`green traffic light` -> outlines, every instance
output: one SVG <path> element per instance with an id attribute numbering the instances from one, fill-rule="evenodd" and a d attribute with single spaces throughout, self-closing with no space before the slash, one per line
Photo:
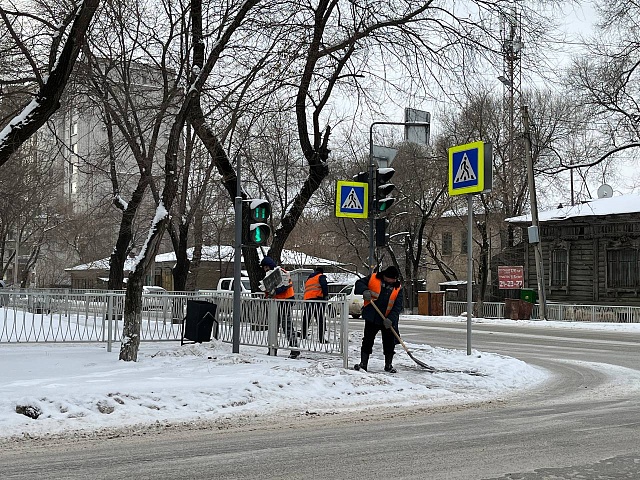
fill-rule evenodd
<path id="1" fill-rule="evenodd" d="M 395 199 L 388 199 L 384 201 L 380 201 L 377 203 L 378 209 L 378 211 L 383 212 L 390 208 L 394 202 Z"/>
<path id="2" fill-rule="evenodd" d="M 254 229 L 254 241 L 258 243 L 260 243 L 262 240 L 262 235 L 261 228 L 258 228 Z"/>

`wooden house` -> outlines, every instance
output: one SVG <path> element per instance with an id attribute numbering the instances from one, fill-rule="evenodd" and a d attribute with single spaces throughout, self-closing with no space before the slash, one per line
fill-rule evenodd
<path id="1" fill-rule="evenodd" d="M 577 304 L 625 305 L 640 306 L 640 196 L 633 194 L 600 199 L 539 213 L 539 230 L 543 256 L 545 287 L 548 301 Z M 537 289 L 534 248 L 530 243 L 524 243 L 524 269 L 525 287 Z M 531 224 L 531 215 L 510 218 L 506 221 L 521 227 L 525 230 L 522 237 L 526 240 L 528 236 L 526 230 Z"/>

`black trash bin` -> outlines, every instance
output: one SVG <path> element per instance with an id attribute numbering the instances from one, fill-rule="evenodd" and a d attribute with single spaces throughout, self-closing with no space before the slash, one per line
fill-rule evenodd
<path id="1" fill-rule="evenodd" d="M 210 342 L 213 331 L 214 338 L 218 339 L 218 323 L 215 317 L 217 305 L 208 301 L 196 300 L 188 300 L 186 316 L 183 323 L 181 344 L 185 344 L 185 340 L 189 340 L 194 343 Z"/>

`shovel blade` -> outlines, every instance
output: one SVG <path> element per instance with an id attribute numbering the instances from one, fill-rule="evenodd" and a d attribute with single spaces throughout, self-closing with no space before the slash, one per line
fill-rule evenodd
<path id="1" fill-rule="evenodd" d="M 436 371 L 435 367 L 429 365 L 421 361 L 413 356 L 411 352 L 407 350 L 407 353 L 412 360 L 417 364 L 422 367 L 428 370 L 432 373 L 436 372 Z"/>

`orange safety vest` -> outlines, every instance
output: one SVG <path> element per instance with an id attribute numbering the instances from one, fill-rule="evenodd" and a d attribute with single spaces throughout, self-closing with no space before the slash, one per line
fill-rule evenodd
<path id="1" fill-rule="evenodd" d="M 295 294 L 292 281 L 290 278 L 289 283 L 289 284 L 287 289 L 280 293 L 276 293 L 273 298 L 278 299 L 288 299 L 294 296 Z M 286 273 L 286 272 L 283 268 L 282 270 L 281 268 L 282 272 Z"/>
<path id="2" fill-rule="evenodd" d="M 318 273 L 318 274 L 311 277 L 306 280 L 305 285 L 304 300 L 319 299 L 323 299 L 324 295 L 322 289 L 319 279 L 322 274 Z"/>
<path id="3" fill-rule="evenodd" d="M 382 280 L 375 275 L 371 275 L 368 284 L 368 288 L 372 293 L 372 300 L 377 299 L 381 291 L 382 287 Z M 401 287 L 395 287 L 390 295 L 385 314 L 385 316 L 388 316 L 392 309 Z M 364 301 L 364 308 L 371 302 L 369 301 Z"/>

